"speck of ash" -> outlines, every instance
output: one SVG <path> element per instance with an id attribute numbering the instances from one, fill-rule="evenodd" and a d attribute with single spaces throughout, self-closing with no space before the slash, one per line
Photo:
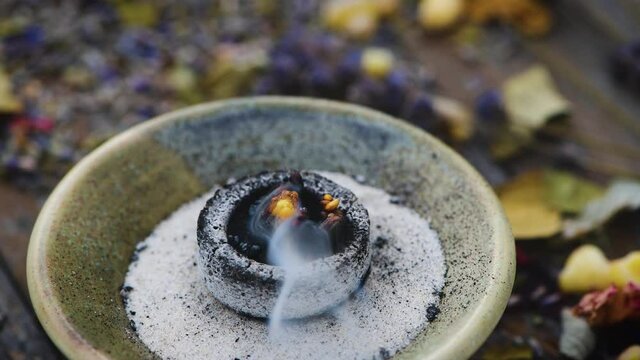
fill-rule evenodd
<path id="1" fill-rule="evenodd" d="M 382 190 L 361 184 L 346 175 L 319 171 L 320 174 L 353 191 L 369 213 L 371 222 L 372 266 L 368 279 L 362 288 L 342 305 L 327 314 L 309 319 L 286 322 L 278 339 L 268 338 L 267 322 L 239 315 L 222 305 L 208 291 L 195 264 L 197 248 L 196 237 L 196 222 L 199 212 L 214 190 L 184 205 L 157 226 L 151 235 L 139 245 L 126 277 L 123 294 L 128 317 L 140 338 L 156 355 L 166 359 L 250 358 L 255 359 L 318 359 L 389 358 L 404 348 L 434 320 L 438 313 L 439 294 L 444 284 L 445 267 L 443 253 L 436 233 L 429 228 L 429 223 L 412 210 L 394 203 L 391 196 Z"/>

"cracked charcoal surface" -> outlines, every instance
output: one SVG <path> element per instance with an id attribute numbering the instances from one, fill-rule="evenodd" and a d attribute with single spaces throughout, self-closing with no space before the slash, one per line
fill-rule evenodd
<path id="1" fill-rule="evenodd" d="M 282 335 L 276 339 L 269 339 L 265 322 L 240 316 L 216 301 L 206 288 L 197 267 L 193 266 L 196 256 L 196 222 L 198 214 L 213 191 L 186 204 L 157 226 L 154 231 L 140 246 L 145 248 L 131 264 L 124 285 L 133 288 L 127 294 L 127 313 L 142 341 L 159 356 L 166 359 L 249 358 L 254 359 L 277 358 L 333 359 L 350 358 L 384 358 L 392 356 L 410 343 L 437 315 L 438 295 L 444 283 L 445 266 L 444 259 L 437 236 L 429 227 L 428 222 L 410 209 L 391 203 L 391 196 L 381 190 L 360 184 L 346 175 L 334 173 L 320 173 L 337 183 L 352 190 L 368 210 L 371 218 L 371 238 L 374 242 L 371 272 L 363 288 L 340 307 L 323 316 L 288 323 Z"/>

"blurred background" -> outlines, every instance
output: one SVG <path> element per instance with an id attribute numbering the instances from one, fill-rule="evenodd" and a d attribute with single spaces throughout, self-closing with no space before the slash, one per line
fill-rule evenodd
<path id="1" fill-rule="evenodd" d="M 74 1 L 0 0 L 0 359 L 55 359 L 62 358 L 40 328 L 29 303 L 24 268 L 29 235 L 39 210 L 50 191 L 75 162 L 115 134 L 168 111 L 203 102 L 238 96 L 277 94 L 326 98 L 364 105 L 403 119 L 445 141 L 475 166 L 499 194 L 517 238 L 518 267 L 515 288 L 504 317 L 476 357 L 490 359 L 608 358 L 640 359 L 640 303 L 640 125 L 640 2 L 629 0 L 350 0 L 336 1 L 293 0 L 216 1 Z"/>

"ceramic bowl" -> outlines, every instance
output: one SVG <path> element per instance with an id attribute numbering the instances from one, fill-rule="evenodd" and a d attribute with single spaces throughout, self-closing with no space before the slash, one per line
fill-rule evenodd
<path id="1" fill-rule="evenodd" d="M 312 169 L 342 172 L 366 177 L 371 184 L 396 193 L 405 189 L 413 189 L 407 205 L 420 214 L 428 215 L 441 240 L 447 268 L 439 316 L 396 358 L 460 359 L 471 356 L 492 331 L 504 310 L 513 284 L 515 269 L 514 242 L 502 210 L 492 190 L 471 166 L 443 143 L 417 128 L 378 112 L 347 104 L 303 98 L 265 97 L 228 100 L 195 106 L 157 117 L 116 136 L 86 157 L 60 182 L 43 207 L 32 234 L 27 263 L 29 291 L 37 315 L 53 342 L 71 359 L 123 359 L 150 358 L 154 356 L 136 336 L 125 313 L 120 291 L 136 243 L 146 237 L 156 224 L 182 204 L 229 178 L 284 168 Z"/>

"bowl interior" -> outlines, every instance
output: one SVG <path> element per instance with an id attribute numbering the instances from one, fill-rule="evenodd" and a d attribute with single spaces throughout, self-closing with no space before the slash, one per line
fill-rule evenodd
<path id="1" fill-rule="evenodd" d="M 38 316 L 55 343 L 71 358 L 94 356 L 122 359 L 153 356 L 130 328 L 119 293 L 135 244 L 146 237 L 155 225 L 183 203 L 228 178 L 285 168 L 328 170 L 365 176 L 369 183 L 405 197 L 410 207 L 430 219 L 441 240 L 446 259 L 447 273 L 438 317 L 399 357 L 463 358 L 472 354 L 493 329 L 503 311 L 512 287 L 515 266 L 513 241 L 505 219 L 492 191 L 475 171 L 451 150 L 424 132 L 377 112 L 346 104 L 298 98 L 269 97 L 233 100 L 202 105 L 164 115 L 119 135 L 88 156 L 68 174 L 48 200 L 34 228 L 28 257 L 28 276 L 30 292 Z"/>

